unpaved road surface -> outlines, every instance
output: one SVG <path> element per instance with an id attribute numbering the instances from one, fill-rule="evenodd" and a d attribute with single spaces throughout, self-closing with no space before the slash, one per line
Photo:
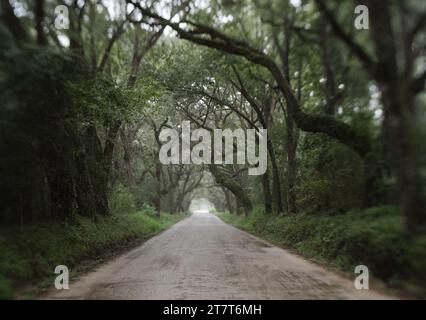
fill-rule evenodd
<path id="1" fill-rule="evenodd" d="M 54 299 L 386 299 L 387 297 L 371 290 L 354 290 L 353 281 L 344 278 L 269 243 L 226 224 L 210 213 L 196 212 L 190 217 L 182 221 L 129 252 L 70 283 L 70 289 L 51 292 L 43 298 Z"/>

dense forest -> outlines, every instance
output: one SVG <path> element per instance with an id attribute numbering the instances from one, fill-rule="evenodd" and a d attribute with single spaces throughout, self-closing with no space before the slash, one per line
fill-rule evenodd
<path id="1" fill-rule="evenodd" d="M 422 269 L 426 264 L 423 236 L 426 230 L 426 89 L 426 7 L 424 1 L 371 0 L 359 1 L 291 0 L 149 0 L 145 1 L 83 0 L 1 0 L 0 49 L 0 86 L 2 101 L 0 107 L 0 218 L 2 230 L 58 221 L 71 221 L 83 217 L 95 222 L 102 218 L 144 209 L 159 217 L 164 213 L 174 214 L 187 211 L 193 199 L 206 197 L 217 210 L 241 218 L 260 215 L 264 224 L 278 217 L 290 217 L 299 223 L 320 217 L 336 223 L 349 223 L 359 215 L 379 222 L 377 228 L 387 234 L 384 240 L 373 234 L 372 243 L 393 248 L 388 255 L 409 255 L 406 261 L 382 260 L 377 265 L 386 269 L 379 277 L 389 278 L 415 257 L 415 263 L 407 271 L 415 281 L 426 281 Z M 210 132 L 216 128 L 267 130 L 268 170 L 262 175 L 249 175 L 247 164 L 161 164 L 159 154 L 162 146 L 161 131 L 168 127 L 180 132 L 182 121 L 190 121 L 192 129 L 203 128 Z M 356 13 L 359 3 L 369 10 Z M 356 28 L 356 19 L 361 19 L 362 28 Z"/>

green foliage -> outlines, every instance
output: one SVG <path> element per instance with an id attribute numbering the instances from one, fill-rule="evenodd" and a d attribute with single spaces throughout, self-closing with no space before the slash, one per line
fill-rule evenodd
<path id="1" fill-rule="evenodd" d="M 364 170 L 365 162 L 349 148 L 321 134 L 298 132 L 293 142 L 289 131 L 292 115 L 270 71 L 243 58 L 176 39 L 166 31 L 154 47 L 148 41 L 158 28 L 125 23 L 122 33 L 116 33 L 119 21 L 109 16 L 107 8 L 89 3 L 87 10 L 80 10 L 81 24 L 75 38 L 81 40 L 76 47 L 53 48 L 54 30 L 49 31 L 49 45 L 36 47 L 33 37 L 36 33 L 30 7 L 24 17 L 18 17 L 31 40 L 18 46 L 4 24 L 0 24 L 0 87 L 2 95 L 0 114 L 0 222 L 10 224 L 0 236 L 0 295 L 10 297 L 16 284 L 44 277 L 51 273 L 53 263 L 77 264 L 82 258 L 99 254 L 132 238 L 156 232 L 175 218 L 164 214 L 159 221 L 150 205 L 158 195 L 162 208 L 171 207 L 183 183 L 179 183 L 160 197 L 153 186 L 165 187 L 168 183 L 164 169 L 159 178 L 148 172 L 156 165 L 158 146 L 153 134 L 154 128 L 168 118 L 167 126 L 175 127 L 186 118 L 199 118 L 205 126 L 235 128 L 251 126 L 250 122 L 260 123 L 260 119 L 246 101 L 239 99 L 233 84 L 239 82 L 231 67 L 237 70 L 247 90 L 259 104 L 265 116 L 272 100 L 268 134 L 274 147 L 282 196 L 290 198 L 288 147 L 295 144 L 296 208 L 305 214 L 284 217 L 268 216 L 258 207 L 247 217 L 222 216 L 245 229 L 262 235 L 280 244 L 293 247 L 303 254 L 349 270 L 355 264 L 361 262 L 372 266 L 375 275 L 389 282 L 425 283 L 424 272 L 426 265 L 424 238 L 409 239 L 403 232 L 401 219 L 392 206 L 345 213 L 360 207 L 364 197 L 367 177 L 363 174 L 376 170 Z M 371 185 L 378 203 L 396 203 L 398 157 L 391 157 L 384 142 L 403 113 L 392 115 L 393 108 L 381 105 L 387 101 L 409 100 L 405 90 L 384 90 L 381 103 L 376 81 L 343 43 L 333 36 L 313 1 L 301 1 L 299 7 L 290 1 L 274 0 L 189 2 L 184 19 L 208 25 L 239 41 L 238 46 L 248 45 L 268 55 L 284 73 L 304 112 L 310 115 L 328 115 L 351 126 L 372 141 L 374 166 L 381 174 Z M 220 169 L 214 182 L 231 190 L 248 209 L 252 203 L 264 203 L 260 177 L 234 176 Z M 426 134 L 425 93 L 419 97 L 418 121 L 407 121 L 408 127 L 413 127 L 412 139 L 418 151 L 420 174 L 426 182 Z M 349 33 L 365 52 L 379 62 L 373 49 L 377 43 L 367 32 Z M 342 23 L 353 19 L 352 1 L 343 1 L 336 9 L 338 19 L 346 31 L 349 26 Z M 245 121 L 226 105 L 204 97 L 196 91 L 207 91 L 224 99 L 253 120 Z M 95 215 L 107 212 L 106 187 L 114 184 L 109 200 L 113 215 L 102 219 Z M 111 39 L 116 39 L 103 69 L 98 67 Z M 138 52 L 143 56 L 138 73 L 128 78 Z M 411 69 L 403 73 L 396 64 L 395 74 L 410 78 Z M 407 66 L 421 65 L 424 57 L 420 54 L 418 60 L 408 61 Z M 118 124 L 122 125 L 117 138 L 109 135 Z M 403 10 L 416 12 L 418 6 L 412 3 Z M 48 2 L 44 11 L 52 13 L 52 3 Z M 412 43 L 415 50 L 422 39 L 423 35 Z M 401 33 L 397 25 L 388 35 Z M 143 214 L 134 213 L 144 203 Z M 69 220 L 60 223 L 53 219 L 59 217 Z M 103 148 L 113 141 L 116 148 Z M 220 45 L 229 46 L 232 42 L 223 40 Z M 127 85 L 134 76 L 136 80 L 133 86 Z M 394 47 L 406 46 L 397 40 Z M 221 39 L 212 33 L 210 40 Z M 401 8 L 394 7 L 392 17 Z M 330 132 L 331 136 L 339 137 L 338 132 Z M 113 155 L 113 161 L 104 155 Z"/>
<path id="2" fill-rule="evenodd" d="M 109 205 L 112 213 L 115 214 L 130 214 L 136 212 L 136 207 L 135 198 L 133 194 L 129 190 L 129 189 L 120 183 L 119 183 L 113 187 L 109 201 Z"/>
<path id="3" fill-rule="evenodd" d="M 326 137 L 318 135 L 305 135 L 300 146 L 300 160 L 298 182 L 297 186 L 298 206 L 302 212 L 343 212 L 362 205 L 361 201 L 364 184 L 363 162 L 353 151 L 346 147 L 333 141 Z"/>
<path id="4" fill-rule="evenodd" d="M 90 122 L 95 120 L 103 125 L 109 125 L 117 121 L 124 121 L 131 122 L 137 119 L 139 120 L 147 111 L 146 110 L 149 106 L 149 101 L 159 96 L 160 92 L 157 88 L 157 84 L 152 79 L 148 77 L 142 80 L 138 80 L 134 88 L 128 88 L 123 84 L 119 85 L 109 78 L 103 76 L 99 76 L 92 79 L 80 79 L 69 84 L 73 91 L 74 102 L 78 107 L 79 112 L 83 122 L 86 121 Z"/>
<path id="5" fill-rule="evenodd" d="M 125 96 L 124 91 L 110 80 L 106 78 L 99 77 L 99 78 L 80 80 L 69 84 L 74 90 L 74 94 L 75 104 L 79 107 L 81 115 L 89 120 L 95 119 L 106 125 L 123 117 L 122 113 L 125 109 Z"/>
<path id="6" fill-rule="evenodd" d="M 18 213 L 25 219 L 48 214 L 55 209 L 56 203 L 47 204 L 49 196 L 53 197 L 59 194 L 47 188 L 56 185 L 62 185 L 64 193 L 70 198 L 74 196 L 71 190 L 66 190 L 65 181 L 74 181 L 78 179 L 72 176 L 75 172 L 79 141 L 76 137 L 76 128 L 73 118 L 73 112 L 70 102 L 70 96 L 65 83 L 76 76 L 69 55 L 52 49 L 34 49 L 20 50 L 16 48 L 12 48 L 0 52 L 0 92 L 2 92 L 2 103 L 0 107 L 0 152 L 2 156 L 0 160 L 0 204 L 0 220 L 8 222 L 19 220 Z M 65 202 L 60 204 L 70 211 L 74 210 L 74 205 Z M 47 186 L 48 179 L 51 184 Z M 50 202 L 59 201 L 55 199 Z"/>
<path id="7" fill-rule="evenodd" d="M 74 220 L 66 222 L 54 222 L 25 225 L 21 228 L 17 227 L 2 227 L 0 234 L 0 299 L 13 298 L 18 288 L 41 283 L 42 280 L 52 286 L 55 266 L 62 264 L 67 265 L 71 271 L 79 266 L 82 261 L 100 259 L 108 252 L 113 252 L 121 249 L 136 241 L 146 239 L 163 230 L 185 217 L 186 213 L 171 215 L 163 212 L 161 218 L 157 218 L 146 212 L 141 212 L 117 215 L 113 215 L 106 217 L 97 217 L 96 221 L 88 218 L 78 217 Z"/>
<path id="8" fill-rule="evenodd" d="M 218 216 L 225 221 L 282 246 L 294 249 L 299 253 L 314 260 L 351 273 L 356 265 L 364 264 L 368 266 L 371 274 L 392 286 L 398 287 L 420 296 L 426 296 L 426 279 L 424 275 L 426 264 L 426 236 L 414 238 L 404 232 L 398 208 L 390 206 L 382 206 L 359 211 L 352 211 L 345 214 L 332 216 L 324 215 L 299 214 L 284 216 L 273 216 L 265 214 L 263 208 L 258 207 L 253 210 L 248 217 L 232 215 L 228 213 L 222 213 Z"/>
<path id="9" fill-rule="evenodd" d="M 150 216 L 154 216 L 156 215 L 156 211 L 154 207 L 149 204 L 145 203 L 143 206 L 143 207 L 142 211 L 146 213 L 146 214 Z"/>

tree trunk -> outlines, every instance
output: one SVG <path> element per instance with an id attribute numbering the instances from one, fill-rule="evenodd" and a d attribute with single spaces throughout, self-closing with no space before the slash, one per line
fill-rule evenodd
<path id="1" fill-rule="evenodd" d="M 137 132 L 137 130 L 135 130 L 131 132 L 125 132 L 132 130 L 123 126 L 120 131 L 121 142 L 122 142 L 124 154 L 123 158 L 124 168 L 126 172 L 128 182 L 128 186 L 134 186 L 135 182 L 133 174 L 132 161 L 132 146 L 131 144 Z"/>
<path id="2" fill-rule="evenodd" d="M 412 97 L 404 96 L 407 98 L 402 100 L 403 93 L 396 94 L 399 90 L 391 90 L 383 89 L 382 93 L 383 95 L 382 99 L 385 106 L 386 128 L 387 139 L 392 156 L 392 163 L 398 179 L 399 201 L 401 210 L 404 216 L 407 230 L 414 233 L 422 233 L 426 231 L 426 215 L 425 211 L 426 205 L 423 192 L 423 186 L 419 163 L 417 150 L 414 133 L 416 125 L 414 116 L 410 111 L 411 107 L 414 102 Z"/>
<path id="3" fill-rule="evenodd" d="M 232 201 L 228 191 L 225 187 L 222 187 L 223 192 L 225 196 L 226 206 L 226 207 L 231 214 L 235 212 L 234 211 L 232 204 Z"/>
<path id="4" fill-rule="evenodd" d="M 236 201 L 236 215 L 239 216 L 243 213 L 242 212 L 241 207 L 242 207 L 241 203 L 237 198 Z"/>
<path id="5" fill-rule="evenodd" d="M 273 197 L 275 201 L 276 206 L 276 210 L 278 214 L 283 212 L 284 211 L 284 207 L 282 197 L 282 193 L 280 179 L 280 175 L 279 171 L 275 154 L 275 150 L 272 142 L 268 136 L 267 142 L 267 146 L 269 157 L 271 161 L 272 171 L 272 191 Z"/>
<path id="6" fill-rule="evenodd" d="M 73 154 L 73 158 L 76 164 L 76 177 L 75 181 L 76 187 L 76 199 L 78 207 L 78 214 L 85 216 L 93 216 L 97 214 L 104 214 L 109 211 L 100 211 L 103 210 L 108 210 L 106 194 L 105 196 L 98 204 L 97 200 L 99 196 L 98 190 L 94 190 L 91 174 L 89 170 L 89 163 L 87 154 L 82 140 L 77 131 L 76 126 L 69 125 L 68 134 L 71 140 L 69 144 L 74 151 Z M 102 206 L 98 205 L 102 202 Z"/>
<path id="7" fill-rule="evenodd" d="M 287 129 L 287 141 L 286 145 L 287 161 L 287 213 L 294 213 L 297 211 L 296 204 L 296 192 L 295 188 L 296 184 L 296 171 L 297 173 L 296 160 L 297 138 L 295 134 L 294 123 L 290 116 L 288 114 Z"/>
<path id="8" fill-rule="evenodd" d="M 384 107 L 384 116 L 385 134 L 389 136 L 387 140 L 392 156 L 392 164 L 398 179 L 400 206 L 405 219 L 407 230 L 413 233 L 423 233 L 426 229 L 425 201 L 423 191 L 423 183 L 421 175 L 415 136 L 416 124 L 416 117 L 415 92 L 412 87 L 413 78 L 411 66 L 413 65 L 412 57 L 408 54 L 406 58 L 406 64 L 403 68 L 398 62 L 396 36 L 391 25 L 391 9 L 388 2 L 370 1 L 368 3 L 371 14 L 378 14 L 377 18 L 371 20 L 371 33 L 376 49 L 376 54 L 379 59 L 377 66 L 377 79 L 382 95 L 382 100 Z M 406 49 L 410 53 L 411 42 Z"/>
<path id="9" fill-rule="evenodd" d="M 156 188 L 156 195 L 154 203 L 157 217 L 160 217 L 161 213 L 161 163 L 160 163 L 158 154 L 156 154 L 155 165 Z"/>
<path id="10" fill-rule="evenodd" d="M 269 170 L 267 169 L 261 178 L 263 190 L 263 197 L 264 201 L 265 211 L 267 214 L 271 214 L 272 210 L 271 199 L 272 199 L 271 194 L 269 178 Z"/>
<path id="11" fill-rule="evenodd" d="M 216 182 L 221 185 L 225 187 L 233 193 L 236 198 L 240 201 L 240 204 L 243 208 L 247 215 L 251 211 L 253 207 L 250 199 L 247 194 L 247 191 L 242 188 L 238 183 L 231 178 L 226 175 L 222 170 L 215 165 L 209 165 L 210 171 L 215 178 Z"/>
<path id="12" fill-rule="evenodd" d="M 424 87 L 425 75 L 415 79 L 413 75 L 413 66 L 415 62 L 412 45 L 415 33 L 408 42 L 404 32 L 397 35 L 394 31 L 392 12 L 392 2 L 372 0 L 365 2 L 370 11 L 370 16 L 374 17 L 371 21 L 370 32 L 375 49 L 376 57 L 372 58 L 349 36 L 339 24 L 333 14 L 326 6 L 324 0 L 316 0 L 317 5 L 331 25 L 336 36 L 342 40 L 358 58 L 368 73 L 379 85 L 382 95 L 382 101 L 384 108 L 384 118 L 385 136 L 391 153 L 393 169 L 397 176 L 398 180 L 400 207 L 406 222 L 407 230 L 413 233 L 423 232 L 426 228 L 426 216 L 424 210 L 425 201 L 423 197 L 423 186 L 413 132 L 415 127 L 416 112 L 415 107 L 415 97 Z M 418 79 L 421 83 L 421 89 L 415 87 Z M 405 61 L 398 62 L 402 57 Z M 402 49 L 402 55 L 397 51 Z M 368 156 L 368 151 L 362 157 Z"/>
<path id="13" fill-rule="evenodd" d="M 36 25 L 35 27 L 37 35 L 37 44 L 41 46 L 45 46 L 47 44 L 47 40 L 46 35 L 43 29 L 44 17 L 45 17 L 44 8 L 44 0 L 36 0 L 35 5 L 35 21 Z"/>
<path id="14" fill-rule="evenodd" d="M 89 125 L 83 132 L 83 138 L 86 152 L 87 156 L 87 163 L 93 188 L 94 191 L 97 211 L 98 214 L 105 215 L 110 212 L 108 205 L 108 197 L 107 186 L 108 178 L 105 173 L 103 165 L 103 155 L 102 150 L 101 143 L 97 135 L 96 129 L 93 125 Z"/>

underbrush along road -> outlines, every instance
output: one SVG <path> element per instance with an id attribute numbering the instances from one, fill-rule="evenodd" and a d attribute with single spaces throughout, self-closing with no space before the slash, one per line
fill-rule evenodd
<path id="1" fill-rule="evenodd" d="M 353 281 L 336 274 L 285 250 L 226 224 L 213 214 L 198 211 L 188 218 L 179 222 L 164 232 L 152 238 L 140 246 L 70 283 L 70 290 L 52 291 L 43 298 L 51 299 L 384 299 L 388 297 L 372 290 L 355 290 Z"/>

